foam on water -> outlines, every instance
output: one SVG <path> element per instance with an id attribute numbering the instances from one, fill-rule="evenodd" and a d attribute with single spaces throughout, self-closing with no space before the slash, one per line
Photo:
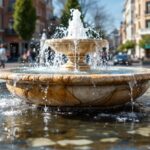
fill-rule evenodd
<path id="1" fill-rule="evenodd" d="M 24 102 L 20 99 L 12 96 L 10 98 L 6 95 L 5 97 L 1 97 L 0 104 L 0 108 L 5 108 L 17 106 L 19 106 Z"/>

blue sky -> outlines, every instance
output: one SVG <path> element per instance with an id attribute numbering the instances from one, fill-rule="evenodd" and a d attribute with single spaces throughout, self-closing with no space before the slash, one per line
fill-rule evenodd
<path id="1" fill-rule="evenodd" d="M 122 20 L 122 12 L 124 1 L 125 0 L 101 0 L 101 3 L 105 5 L 106 9 L 108 12 L 112 17 L 113 18 L 115 27 L 119 28 L 120 24 L 120 23 Z"/>

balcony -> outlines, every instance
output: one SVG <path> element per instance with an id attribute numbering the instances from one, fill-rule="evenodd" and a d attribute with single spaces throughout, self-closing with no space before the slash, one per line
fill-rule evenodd
<path id="1" fill-rule="evenodd" d="M 145 13 L 146 15 L 150 15 L 150 10 L 146 10 Z"/>
<path id="2" fill-rule="evenodd" d="M 146 29 L 142 29 L 139 31 L 140 35 L 149 35 L 150 33 L 150 28 L 144 28 Z"/>
<path id="3" fill-rule="evenodd" d="M 4 32 L 4 31 L 0 26 L 0 33 Z"/>
<path id="4" fill-rule="evenodd" d="M 150 19 L 150 10 L 148 11 L 146 11 L 145 14 L 145 19 Z"/>
<path id="5" fill-rule="evenodd" d="M 13 36 L 17 35 L 14 29 L 10 29 L 6 28 L 5 30 L 5 34 L 8 36 Z"/>

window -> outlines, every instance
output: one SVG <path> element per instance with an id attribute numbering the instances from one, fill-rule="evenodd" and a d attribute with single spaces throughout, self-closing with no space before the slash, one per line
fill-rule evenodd
<path id="1" fill-rule="evenodd" d="M 150 1 L 146 2 L 146 13 L 149 14 L 150 14 Z"/>
<path id="2" fill-rule="evenodd" d="M 0 31 L 2 28 L 2 15 L 0 15 Z"/>
<path id="3" fill-rule="evenodd" d="M 146 28 L 150 28 L 150 20 L 146 20 Z"/>
<path id="4" fill-rule="evenodd" d="M 135 2 L 135 0 L 131 0 L 131 3 L 134 4 Z"/>
<path id="5" fill-rule="evenodd" d="M 9 0 L 8 9 L 10 11 L 12 11 L 14 6 L 14 4 L 16 0 Z"/>
<path id="6" fill-rule="evenodd" d="M 16 0 L 9 0 L 10 5 L 11 4 L 14 4 Z"/>
<path id="7" fill-rule="evenodd" d="M 0 6 L 1 8 L 3 4 L 2 0 L 0 0 Z"/>
<path id="8" fill-rule="evenodd" d="M 138 10 L 138 14 L 140 17 L 141 13 L 141 5 L 139 3 Z"/>
<path id="9" fill-rule="evenodd" d="M 14 22 L 12 18 L 10 18 L 8 24 L 8 29 L 12 30 L 13 28 L 13 26 Z"/>
<path id="10" fill-rule="evenodd" d="M 141 29 L 141 24 L 142 23 L 138 22 L 138 28 Z"/>

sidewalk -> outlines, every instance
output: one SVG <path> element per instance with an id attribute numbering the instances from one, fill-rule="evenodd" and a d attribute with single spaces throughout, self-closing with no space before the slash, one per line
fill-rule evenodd
<path id="1" fill-rule="evenodd" d="M 9 69 L 21 66 L 22 64 L 15 62 L 17 63 L 6 63 L 5 65 L 5 69 L 8 69 Z M 3 83 L 5 83 L 5 81 L 0 79 L 0 84 Z M 0 68 L 0 72 L 3 70 L 5 70 L 2 68 Z"/>
<path id="2" fill-rule="evenodd" d="M 23 64 L 19 63 L 15 62 L 16 63 L 6 63 L 5 65 L 5 69 L 13 68 L 21 66 Z M 0 69 L 2 69 L 1 67 Z"/>

